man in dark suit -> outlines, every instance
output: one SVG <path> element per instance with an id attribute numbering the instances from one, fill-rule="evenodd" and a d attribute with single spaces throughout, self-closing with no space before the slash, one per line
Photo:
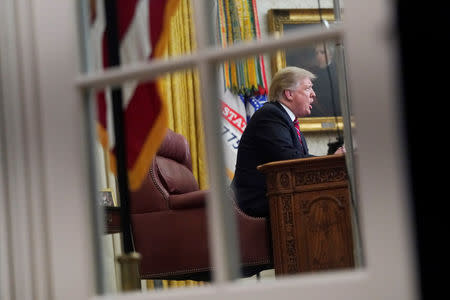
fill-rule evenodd
<path id="1" fill-rule="evenodd" d="M 305 69 L 294 67 L 287 67 L 276 73 L 272 80 L 269 90 L 269 101 L 252 115 L 241 138 L 238 150 L 235 174 L 231 185 L 236 195 L 239 207 L 246 213 L 252 216 L 261 217 L 269 217 L 269 207 L 266 195 L 266 180 L 264 175 L 256 169 L 258 165 L 274 161 L 302 158 L 310 156 L 305 138 L 295 126 L 294 121 L 298 122 L 298 118 L 309 116 L 316 96 L 312 87 L 312 80 L 316 76 Z M 336 153 L 340 153 L 344 150 L 340 149 Z"/>

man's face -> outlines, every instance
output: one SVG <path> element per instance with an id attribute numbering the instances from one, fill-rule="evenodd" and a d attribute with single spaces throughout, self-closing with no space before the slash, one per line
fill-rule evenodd
<path id="1" fill-rule="evenodd" d="M 286 101 L 284 104 L 294 113 L 296 117 L 305 117 L 311 115 L 312 104 L 314 101 L 316 96 L 314 91 L 312 87 L 313 85 L 309 77 L 299 81 L 298 87 L 294 90 L 285 90 Z"/>

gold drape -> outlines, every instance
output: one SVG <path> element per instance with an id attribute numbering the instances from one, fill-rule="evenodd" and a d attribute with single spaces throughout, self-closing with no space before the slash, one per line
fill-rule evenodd
<path id="1" fill-rule="evenodd" d="M 164 77 L 168 112 L 168 125 L 170 129 L 185 136 L 189 143 L 191 151 L 193 171 L 194 175 L 198 181 L 201 189 L 205 189 L 208 187 L 206 157 L 204 141 L 204 137 L 198 74 L 193 70 L 187 70 L 169 74 Z M 174 16 L 171 21 L 169 44 L 167 51 L 167 56 L 175 56 L 192 52 L 196 47 L 193 29 L 192 10 L 190 0 L 181 0 L 178 8 Z"/>

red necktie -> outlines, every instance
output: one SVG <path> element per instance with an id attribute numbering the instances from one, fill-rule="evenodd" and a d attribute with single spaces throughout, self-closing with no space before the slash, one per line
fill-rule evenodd
<path id="1" fill-rule="evenodd" d="M 302 143 L 301 134 L 299 124 L 299 122 L 297 118 L 295 118 L 294 122 L 293 122 L 297 132 L 297 134 L 299 138 L 301 145 Z"/>

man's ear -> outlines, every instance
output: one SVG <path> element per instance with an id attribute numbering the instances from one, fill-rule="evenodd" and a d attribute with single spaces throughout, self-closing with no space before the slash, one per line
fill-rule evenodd
<path id="1" fill-rule="evenodd" d="M 292 98 L 292 94 L 290 90 L 286 89 L 282 92 L 284 92 L 284 95 L 287 100 L 291 100 Z"/>

